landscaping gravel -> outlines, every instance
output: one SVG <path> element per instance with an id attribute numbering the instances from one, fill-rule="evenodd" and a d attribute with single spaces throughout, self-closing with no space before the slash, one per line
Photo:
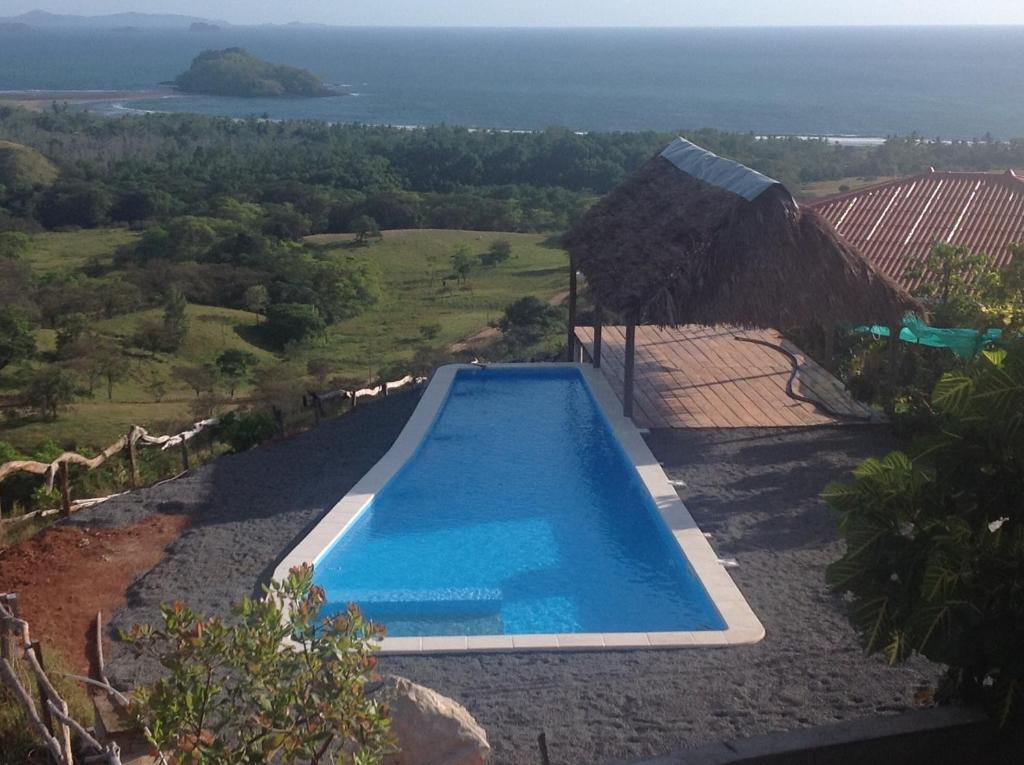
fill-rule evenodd
<path id="1" fill-rule="evenodd" d="M 628 651 L 471 654 L 382 658 L 380 670 L 403 675 L 461 701 L 487 730 L 497 764 L 539 763 L 537 735 L 544 730 L 554 765 L 619 761 L 734 737 L 902 711 L 912 707 L 914 691 L 933 682 L 938 670 L 923 661 L 893 669 L 862 652 L 844 614 L 841 601 L 824 588 L 824 568 L 841 550 L 833 521 L 817 496 L 828 481 L 845 476 L 861 459 L 893 448 L 883 429 L 851 426 L 792 430 L 660 430 L 646 437 L 670 477 L 687 483 L 679 493 L 719 554 L 739 561 L 731 573 L 768 632 L 757 645 L 725 648 Z M 414 407 L 418 394 L 407 393 L 374 403 L 308 433 L 214 462 L 176 481 L 121 497 L 75 516 L 74 524 L 119 526 L 155 513 L 195 512 L 195 521 L 168 549 L 167 558 L 131 586 L 127 604 L 113 617 L 111 629 L 159 619 L 158 603 L 179 599 L 208 612 L 226 613 L 230 603 L 255 590 L 282 557 L 388 448 Z M 123 681 L 152 677 L 157 668 L 136 661 L 116 645 L 108 661 L 111 675 Z"/>

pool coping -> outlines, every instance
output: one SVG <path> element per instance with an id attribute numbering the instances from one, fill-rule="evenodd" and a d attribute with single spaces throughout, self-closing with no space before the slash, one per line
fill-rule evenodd
<path id="1" fill-rule="evenodd" d="M 588 364 L 565 363 L 491 364 L 492 368 L 578 368 L 655 504 L 657 510 L 727 626 L 722 630 L 598 633 L 386 637 L 379 643 L 382 654 L 515 651 L 713 647 L 756 643 L 765 636 L 765 630 L 674 489 L 634 423 L 622 414 L 620 401 L 601 372 Z M 444 403 L 459 370 L 475 368 L 467 364 L 453 364 L 437 368 L 418 405 L 391 448 L 282 560 L 272 576 L 283 580 L 293 566 L 317 561 L 349 527 L 374 497 L 415 453 Z"/>

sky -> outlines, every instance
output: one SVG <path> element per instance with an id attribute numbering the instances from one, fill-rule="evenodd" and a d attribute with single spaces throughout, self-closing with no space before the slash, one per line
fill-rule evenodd
<path id="1" fill-rule="evenodd" d="M 1024 25 L 1024 2 L 1020 0 L 860 0 L 853 2 L 830 2 L 823 0 L 659 0 L 286 0 L 64 0 L 0 0 L 0 17 L 40 9 L 55 13 L 97 15 L 127 11 L 185 14 L 224 20 L 233 23 L 284 23 L 295 21 L 342 25 L 421 26 L 671 26 L 755 26 L 973 24 Z"/>

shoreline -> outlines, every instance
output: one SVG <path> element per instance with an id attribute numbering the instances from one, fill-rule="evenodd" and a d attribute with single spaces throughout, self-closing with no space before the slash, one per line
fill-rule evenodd
<path id="1" fill-rule="evenodd" d="M 142 90 L 72 90 L 0 90 L 0 105 L 21 107 L 34 112 L 40 112 L 50 108 L 52 104 L 73 104 L 79 106 L 87 106 L 91 104 L 111 104 L 128 101 L 162 99 L 180 96 L 177 92 L 170 89 L 155 88 Z"/>
<path id="2" fill-rule="evenodd" d="M 182 93 L 170 88 L 155 88 L 135 90 L 107 90 L 101 89 L 79 90 L 70 89 L 50 90 L 0 90 L 0 106 L 16 106 L 35 112 L 48 110 L 53 103 L 73 105 L 80 108 L 95 105 L 108 107 L 96 113 L 102 116 L 120 116 L 126 114 L 170 114 L 191 113 L 206 117 L 220 117 L 239 120 L 244 118 L 223 114 L 208 114 L 200 112 L 183 112 L 133 107 L 133 102 L 185 98 L 195 94 Z M 756 137 L 760 140 L 775 138 L 795 138 L 803 140 L 826 140 L 837 145 L 862 146 L 880 145 L 888 139 L 883 136 L 875 136 L 844 134 L 816 135 L 803 133 L 783 134 L 758 133 Z M 540 130 L 507 127 L 464 126 L 470 132 L 514 134 L 526 134 L 544 132 Z M 435 126 L 432 124 L 400 124 L 381 122 L 354 122 L 372 127 L 388 127 L 405 130 L 419 130 Z M 261 118 L 271 122 L 286 122 L 293 118 Z M 610 131 L 572 130 L 581 135 Z M 319 121 L 329 125 L 346 124 L 338 121 L 324 119 Z"/>

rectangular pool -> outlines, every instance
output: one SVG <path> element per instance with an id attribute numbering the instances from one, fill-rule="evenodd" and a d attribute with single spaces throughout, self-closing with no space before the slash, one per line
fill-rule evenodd
<path id="1" fill-rule="evenodd" d="M 751 642 L 764 633 L 670 486 L 628 419 L 606 416 L 593 388 L 600 377 L 574 365 L 503 365 L 488 367 L 447 367 L 439 370 L 393 452 L 366 477 L 310 536 L 321 540 L 314 556 L 310 545 L 301 558 L 315 563 L 315 581 L 326 590 L 330 609 L 357 602 L 367 616 L 388 626 L 385 650 L 523 647 L 593 647 Z M 651 489 L 652 474 L 666 485 Z M 694 552 L 704 572 L 694 569 Z M 745 613 L 736 626 L 739 605 Z"/>

